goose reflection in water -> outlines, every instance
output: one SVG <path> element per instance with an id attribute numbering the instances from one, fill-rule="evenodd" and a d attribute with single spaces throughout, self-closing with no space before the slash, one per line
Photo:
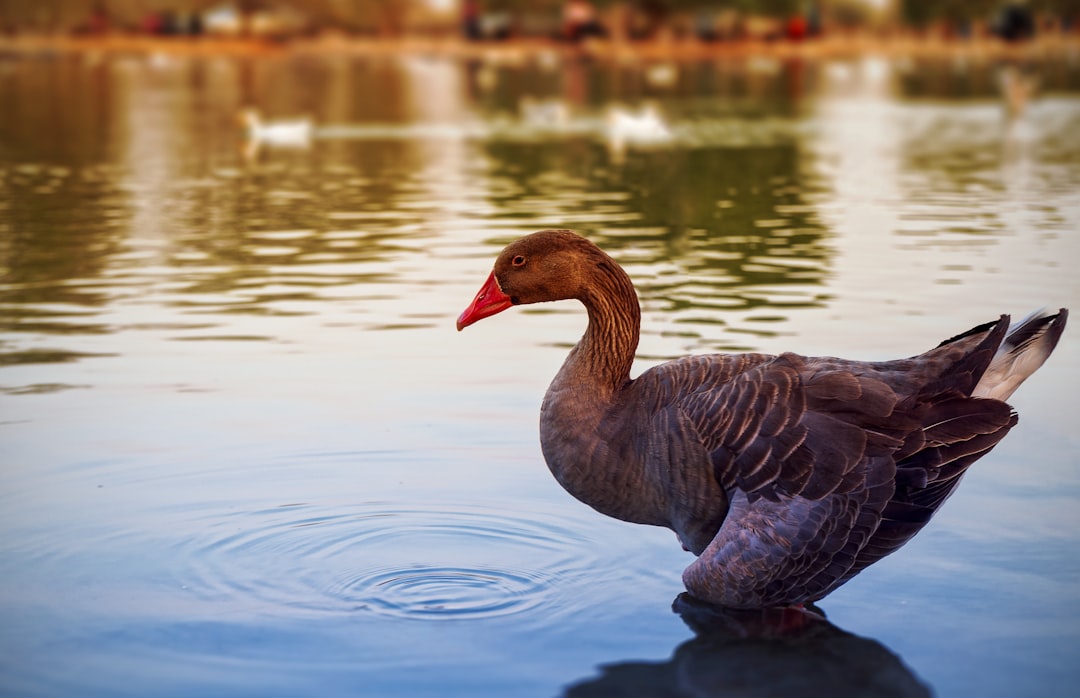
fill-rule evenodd
<path id="1" fill-rule="evenodd" d="M 814 610 L 790 607 L 753 611 L 733 611 L 709 605 L 683 593 L 673 602 L 673 608 L 696 635 L 676 648 L 670 659 L 664 662 L 627 662 L 602 666 L 600 676 L 567 687 L 564 698 L 615 697 L 619 696 L 710 697 L 737 696 L 741 698 L 758 697 L 827 696 L 831 697 L 872 696 L 883 698 L 928 698 L 933 693 L 899 658 L 879 642 L 843 631 Z"/>

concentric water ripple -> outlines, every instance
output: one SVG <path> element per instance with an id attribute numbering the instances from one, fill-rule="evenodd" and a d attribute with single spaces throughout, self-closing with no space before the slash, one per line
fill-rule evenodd
<path id="1" fill-rule="evenodd" d="M 545 573 L 537 571 L 512 571 L 490 568 L 435 567 L 419 566 L 412 569 L 373 570 L 345 584 L 340 590 L 341 597 L 365 599 L 363 607 L 382 614 L 410 618 L 451 615 L 457 617 L 489 617 L 524 612 L 542 604 L 547 594 L 550 577 Z"/>
<path id="2" fill-rule="evenodd" d="M 253 600 L 287 609 L 309 612 L 366 612 L 407 619 L 421 619 L 442 616 L 459 619 L 493 618 L 528 612 L 555 602 L 554 595 L 570 594 L 576 580 L 585 584 L 589 569 L 596 567 L 598 545 L 579 529 L 548 513 L 469 508 L 429 510 L 402 508 L 383 503 L 370 503 L 327 513 L 305 503 L 230 515 L 212 521 L 201 538 L 185 554 L 194 577 L 184 581 L 190 591 L 208 600 Z M 564 598 L 557 603 L 563 611 L 573 605 Z"/>

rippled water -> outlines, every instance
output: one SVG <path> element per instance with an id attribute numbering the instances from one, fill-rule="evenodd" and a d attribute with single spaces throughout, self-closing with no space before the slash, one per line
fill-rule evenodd
<path id="1" fill-rule="evenodd" d="M 841 695 L 855 685 L 888 695 L 1049 695 L 1067 693 L 1079 677 L 1077 398 L 1080 352 L 1071 330 L 1048 365 L 1014 397 L 1022 425 L 976 468 L 926 533 L 825 600 L 830 624 L 813 621 L 797 639 L 777 640 L 754 619 L 713 617 L 675 601 L 688 559 L 669 532 L 604 519 L 562 493 L 543 465 L 535 435 L 539 399 L 585 322 L 573 303 L 518 309 L 456 334 L 452 326 L 506 241 L 541 227 L 574 227 L 609 249 L 636 279 L 645 311 L 640 366 L 688 352 L 785 349 L 872 359 L 910 355 L 1000 313 L 1079 305 L 1080 65 L 1069 55 L 1039 64 L 1041 92 L 1020 119 L 1005 118 L 993 63 L 889 61 L 779 62 L 768 59 L 677 65 L 674 70 L 553 58 L 466 62 L 420 57 L 150 58 L 89 56 L 0 59 L 0 571 L 0 687 L 5 695 L 611 695 L 639 690 L 666 695 L 725 695 L 744 689 Z M 316 127 L 308 144 L 245 143 L 234 116 L 247 103 L 275 118 L 309 114 Z M 651 103 L 669 120 L 670 138 L 645 143 L 610 133 L 609 109 Z"/>

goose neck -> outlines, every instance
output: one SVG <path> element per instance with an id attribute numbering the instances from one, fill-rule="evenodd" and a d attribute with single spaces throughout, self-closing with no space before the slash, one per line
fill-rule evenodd
<path id="1" fill-rule="evenodd" d="M 637 296 L 629 278 L 622 269 L 612 264 L 602 264 L 595 283 L 588 288 L 581 299 L 588 312 L 588 327 L 575 351 L 577 361 L 581 363 L 591 377 L 600 384 L 616 389 L 628 381 L 639 339 L 641 314 Z"/>

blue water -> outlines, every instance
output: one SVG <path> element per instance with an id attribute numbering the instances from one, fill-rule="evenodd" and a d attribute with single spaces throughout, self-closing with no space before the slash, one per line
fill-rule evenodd
<path id="1" fill-rule="evenodd" d="M 542 464 L 535 427 L 542 393 L 585 323 L 573 303 L 509 311 L 457 334 L 453 324 L 506 242 L 540 227 L 572 226 L 609 249 L 636 279 L 645 313 L 639 367 L 692 351 L 785 350 L 873 359 L 911 355 L 1000 313 L 1079 305 L 1080 78 L 1068 60 L 1047 64 L 1042 92 L 1021 117 L 1008 119 L 992 87 L 995 64 L 967 66 L 972 87 L 956 98 L 917 78 L 957 66 L 893 61 L 681 64 L 675 84 L 653 86 L 636 68 L 574 61 L 474 64 L 434 58 L 307 56 L 273 59 L 88 56 L 5 58 L 0 65 L 0 196 L 0 691 L 5 695 L 776 695 L 1067 695 L 1080 677 L 1080 440 L 1075 429 L 1080 350 L 1071 327 L 1051 361 L 1013 397 L 1021 425 L 976 467 L 925 533 L 821 602 L 829 620 L 781 638 L 751 619 L 703 617 L 676 602 L 687 557 L 671 532 L 604 519 L 563 493 Z M 309 114 L 316 128 L 308 144 L 246 143 L 233 117 L 248 102 L 272 118 Z M 606 112 L 615 101 L 631 109 L 656 103 L 672 133 L 659 143 L 613 138 Z M 559 100 L 553 117 L 528 117 L 524 96 Z"/>

